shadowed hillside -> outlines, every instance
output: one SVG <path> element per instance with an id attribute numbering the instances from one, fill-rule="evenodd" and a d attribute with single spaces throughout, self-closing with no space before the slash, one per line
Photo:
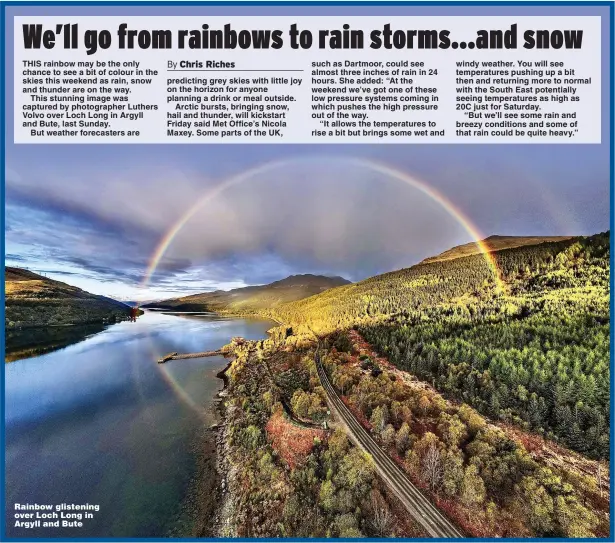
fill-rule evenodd
<path id="1" fill-rule="evenodd" d="M 225 291 L 217 291 L 209 293 L 203 293 L 146 304 L 142 307 L 171 309 L 181 311 L 202 311 L 246 313 L 275 307 L 283 303 L 295 301 L 321 293 L 328 289 L 350 283 L 342 277 L 330 277 L 308 274 L 291 276 L 279 281 L 260 286 L 253 286 Z"/>
<path id="2" fill-rule="evenodd" d="M 112 322 L 130 317 L 130 308 L 126 305 L 106 297 L 95 295 L 68 284 L 50 279 L 24 269 L 5 267 L 6 310 L 5 315 L 5 324 L 8 329 L 14 329 L 47 326 L 69 325 Z"/>

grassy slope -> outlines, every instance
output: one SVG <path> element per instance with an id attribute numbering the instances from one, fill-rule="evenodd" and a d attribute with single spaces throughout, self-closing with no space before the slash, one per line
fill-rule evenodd
<path id="1" fill-rule="evenodd" d="M 89 293 L 71 285 L 50 279 L 26 270 L 6 267 L 5 274 L 6 308 L 5 321 L 8 328 L 30 327 L 79 324 L 91 323 L 124 318 L 130 315 L 130 307 L 111 299 Z"/>
<path id="2" fill-rule="evenodd" d="M 246 287 L 227 291 L 219 291 L 208 293 L 202 293 L 158 302 L 145 305 L 144 307 L 160 307 L 185 311 L 194 310 L 201 310 L 221 312 L 247 313 L 275 307 L 283 303 L 295 301 L 321 293 L 327 289 L 348 283 L 348 281 L 340 277 L 328 277 L 306 274 L 293 276 L 267 285 Z"/>

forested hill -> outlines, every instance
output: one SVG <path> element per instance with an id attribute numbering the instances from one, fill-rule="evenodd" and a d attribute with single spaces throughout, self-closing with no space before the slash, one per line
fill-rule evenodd
<path id="1" fill-rule="evenodd" d="M 130 307 L 120 302 L 101 296 L 92 294 L 62 282 L 53 280 L 25 269 L 5 267 L 5 324 L 8 329 L 32 327 L 110 322 L 130 317 Z"/>
<path id="2" fill-rule="evenodd" d="M 610 338 L 609 283 L 610 245 L 608 233 L 504 250 L 493 253 L 505 284 L 504 290 L 498 287 L 492 270 L 481 255 L 427 263 L 330 290 L 320 295 L 274 308 L 270 314 L 279 320 L 293 325 L 295 333 L 308 327 L 321 333 L 355 326 L 374 347 L 396 365 L 435 385 L 437 389 L 473 406 L 494 419 L 525 427 L 592 457 L 608 458 L 610 417 L 609 376 Z"/>
<path id="3" fill-rule="evenodd" d="M 582 287 L 586 284 L 599 286 L 604 294 L 608 294 L 609 262 L 609 233 L 604 233 L 589 237 L 578 237 L 556 242 L 551 242 L 503 250 L 492 253 L 508 293 L 500 292 L 494 271 L 482 254 L 440 261 L 422 263 L 412 267 L 376 276 L 360 282 L 335 288 L 316 296 L 274 308 L 270 313 L 286 323 L 305 324 L 318 331 L 326 332 L 393 315 L 420 316 L 427 310 L 444 304 L 450 306 L 448 311 L 484 312 L 487 303 L 492 313 L 515 313 L 510 304 L 519 296 L 535 295 L 541 292 Z"/>
<path id="4" fill-rule="evenodd" d="M 283 303 L 299 300 L 341 285 L 349 284 L 349 281 L 341 277 L 329 277 L 320 275 L 305 274 L 290 276 L 286 278 L 266 285 L 245 287 L 226 291 L 217 291 L 192 295 L 150 303 L 142 306 L 177 310 L 182 311 L 205 311 L 247 313 L 275 307 Z"/>
<path id="5" fill-rule="evenodd" d="M 553 237 L 537 236 L 527 237 L 494 235 L 488 237 L 482 241 L 482 244 L 487 247 L 490 252 L 549 242 L 553 242 L 567 240 L 572 236 L 551 236 Z M 452 259 L 479 254 L 481 250 L 478 243 L 473 242 L 454 247 L 436 256 L 427 258 L 422 263 L 434 262 Z"/>

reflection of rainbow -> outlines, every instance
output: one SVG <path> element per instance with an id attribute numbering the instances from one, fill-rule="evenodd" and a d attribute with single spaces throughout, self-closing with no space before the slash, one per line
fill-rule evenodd
<path id="1" fill-rule="evenodd" d="M 172 388 L 178 397 L 197 414 L 205 419 L 205 411 L 203 407 L 198 405 L 182 387 L 173 375 L 170 369 L 161 364 L 158 368 L 166 381 Z"/>
<path id="2" fill-rule="evenodd" d="M 483 237 L 473 224 L 454 204 L 438 191 L 412 176 L 402 171 L 374 161 L 351 157 L 335 157 L 334 160 L 365 168 L 403 182 L 427 195 L 440 205 L 462 225 L 476 243 L 493 273 L 496 284 L 500 291 L 505 292 L 505 286 L 493 255 L 489 251 L 488 246 L 481 241 Z M 176 222 L 162 238 L 152 257 L 141 285 L 143 287 L 147 286 L 160 261 L 176 236 L 194 215 L 207 203 L 227 189 L 244 182 L 255 176 L 275 169 L 295 164 L 299 161 L 311 160 L 307 158 L 301 158 L 270 162 L 254 167 L 228 179 L 210 190 L 191 207 Z"/>
<path id="3" fill-rule="evenodd" d="M 150 359 L 166 383 L 172 390 L 176 397 L 188 407 L 207 424 L 212 424 L 215 420 L 210 411 L 203 405 L 197 403 L 183 387 L 178 380 L 173 374 L 172 365 L 166 364 L 159 364 L 155 361 L 160 357 L 161 353 L 154 347 L 153 343 L 150 343 Z M 135 372 L 134 380 L 138 393 L 142 398 L 146 406 L 145 393 L 142 388 L 139 376 Z M 155 416 L 149 417 L 149 412 L 145 412 L 148 422 L 154 426 Z M 134 363 L 133 368 L 133 372 L 139 371 L 140 365 Z M 158 428 L 153 429 L 158 431 Z"/>
<path id="4" fill-rule="evenodd" d="M 155 364 L 165 382 L 169 385 L 178 399 L 191 409 L 194 413 L 205 421 L 211 423 L 208 419 L 204 407 L 197 404 L 184 389 L 172 373 L 171 368 L 165 365 L 161 365 L 156 362 Z M 145 393 L 141 385 L 141 380 L 138 375 L 134 375 L 134 379 L 137 390 L 144 402 L 144 405 L 149 405 L 145 399 Z M 155 362 L 160 355 L 150 342 L 150 360 Z M 156 415 L 150 416 L 149 411 L 145 411 L 146 420 L 154 427 L 154 430 L 159 430 L 155 426 Z M 134 363 L 132 371 L 139 371 L 140 365 Z M 148 410 L 153 408 L 149 407 Z"/>

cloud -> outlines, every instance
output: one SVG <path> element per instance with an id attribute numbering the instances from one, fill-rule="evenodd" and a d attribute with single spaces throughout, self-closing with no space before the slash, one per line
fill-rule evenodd
<path id="1" fill-rule="evenodd" d="M 76 276 L 81 275 L 77 272 L 74 272 L 62 270 L 52 269 L 40 269 L 36 268 L 31 270 L 35 272 L 36 273 L 48 275 L 74 276 Z"/>
<path id="2" fill-rule="evenodd" d="M 47 156 L 46 168 L 26 174 L 16 169 L 7 174 L 7 248 L 26 265 L 33 263 L 56 274 L 84 278 L 106 284 L 106 288 L 135 288 L 141 283 L 157 246 L 174 224 L 200 199 L 214 193 L 176 235 L 151 278 L 151 289 L 162 292 L 193 292 L 271 282 L 294 273 L 317 273 L 341 275 L 354 280 L 411 264 L 471 239 L 469 232 L 441 203 L 413 187 L 361 167 L 344 158 L 344 146 L 336 159 L 332 150 L 325 156 L 302 160 L 254 176 L 237 185 L 216 192 L 225 177 L 210 172 L 216 160 L 196 168 L 198 153 L 191 149 L 165 167 L 141 159 L 129 167 L 117 167 L 111 160 L 107 169 L 93 169 L 86 164 L 72 168 L 59 168 L 60 161 Z M 425 180 L 455 203 L 484 234 L 537 234 L 581 233 L 608 223 L 608 160 L 561 180 L 564 174 L 538 155 L 527 153 L 531 160 L 521 161 L 513 146 L 491 152 L 452 146 L 371 146 L 351 151 L 357 156 L 374 157 Z M 229 165 L 247 154 L 245 146 L 223 146 L 215 159 Z M 255 151 L 255 164 L 263 161 Z M 183 166 L 192 160 L 192 169 Z"/>
<path id="3" fill-rule="evenodd" d="M 23 257 L 19 255 L 7 253 L 5 256 L 5 260 L 9 261 L 24 262 L 27 260 Z"/>
<path id="4" fill-rule="evenodd" d="M 428 247 L 462 230 L 439 205 L 420 193 L 348 164 L 328 161 L 323 164 L 310 162 L 271 171 L 224 191 L 203 206 L 184 227 L 157 268 L 151 281 L 168 283 L 194 266 L 202 272 L 190 280 L 201 281 L 206 277 L 221 282 L 257 283 L 280 279 L 285 273 L 304 272 L 333 273 L 358 277 L 400 265 L 407 265 L 428 254 Z M 154 248 L 167 229 L 200 197 L 217 185 L 209 180 L 167 173 L 171 178 L 166 180 L 144 176 L 129 182 L 110 179 L 103 186 L 90 178 L 71 180 L 56 178 L 44 181 L 13 181 L 6 188 L 14 232 L 12 238 L 39 250 L 41 259 L 54 253 L 54 260 L 70 265 L 104 281 L 123 281 L 136 285 L 141 281 Z"/>
<path id="5" fill-rule="evenodd" d="M 194 262 L 201 260 L 237 263 L 254 262 L 255 258 L 277 258 L 276 262 L 296 270 L 361 275 L 410 264 L 428 255 L 435 245 L 446 248 L 451 239 L 460 240 L 467 236 L 462 226 L 439 204 L 418 190 L 348 163 L 329 161 L 323 164 L 298 164 L 256 176 L 240 185 L 230 188 L 202 206 L 176 237 L 168 252 L 175 257 L 188 257 Z"/>

